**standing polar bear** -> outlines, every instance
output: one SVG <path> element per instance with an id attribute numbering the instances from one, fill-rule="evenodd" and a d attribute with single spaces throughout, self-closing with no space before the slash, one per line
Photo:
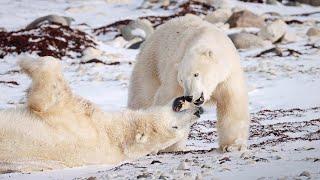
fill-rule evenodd
<path id="1" fill-rule="evenodd" d="M 219 146 L 222 151 L 229 151 L 245 149 L 247 144 L 249 124 L 248 98 L 246 85 L 242 68 L 241 68 L 239 55 L 231 40 L 222 32 L 221 32 L 213 25 L 195 16 L 188 15 L 186 16 L 173 19 L 161 26 L 145 41 L 139 54 L 131 76 L 128 101 L 128 107 L 132 109 L 143 109 L 155 105 L 163 105 L 169 102 L 172 98 L 183 95 L 191 97 L 194 104 L 200 105 L 206 102 L 216 102 L 217 106 L 217 126 L 219 138 Z M 182 141 L 167 149 L 168 151 L 181 150 L 185 148 L 185 142 Z"/>
<path id="2" fill-rule="evenodd" d="M 199 116 L 199 109 L 189 109 L 178 112 L 173 111 L 171 102 L 164 106 L 151 108 L 137 111 L 128 110 L 121 112 L 108 113 L 101 110 L 90 102 L 80 97 L 74 95 L 71 91 L 61 72 L 59 61 L 51 57 L 44 57 L 37 60 L 29 59 L 20 61 L 20 65 L 25 72 L 32 78 L 32 83 L 27 95 L 27 106 L 4 110 L 0 110 L 0 172 L 17 171 L 26 171 L 61 168 L 95 164 L 112 164 L 127 160 L 134 159 L 163 149 L 181 140 L 190 127 L 196 120 Z M 177 98 L 180 103 L 181 98 Z"/>

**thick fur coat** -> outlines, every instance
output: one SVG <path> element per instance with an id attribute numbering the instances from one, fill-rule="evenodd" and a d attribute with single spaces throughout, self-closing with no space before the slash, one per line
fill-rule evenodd
<path id="1" fill-rule="evenodd" d="M 249 125 L 249 119 L 247 87 L 242 69 L 240 63 L 240 58 L 238 53 L 231 40 L 222 32 L 213 25 L 193 15 L 187 15 L 187 16 L 176 18 L 167 22 L 161 26 L 145 41 L 139 54 L 131 76 L 128 101 L 128 107 L 132 109 L 143 109 L 158 105 L 163 105 L 167 103 L 173 98 L 184 95 L 192 97 L 195 104 L 201 104 L 205 102 L 214 102 L 217 106 L 217 113 L 218 121 L 217 126 L 219 137 L 219 145 L 221 150 L 228 151 L 244 149 L 247 144 Z M 168 149 L 168 151 L 181 150 L 185 149 L 183 141 Z"/>
<path id="2" fill-rule="evenodd" d="M 134 159 L 163 149 L 181 140 L 190 127 L 198 117 L 193 114 L 195 110 L 191 109 L 179 112 L 173 112 L 171 102 L 164 106 L 151 108 L 137 111 L 129 110 L 111 113 L 103 111 L 90 102 L 73 94 L 63 76 L 61 70 L 60 62 L 52 57 L 44 57 L 37 60 L 31 59 L 25 59 L 20 61 L 20 67 L 32 78 L 32 84 L 27 94 L 27 102 L 26 106 L 3 110 L 0 111 L 0 172 L 12 171 L 26 171 L 41 170 L 97 164 L 114 164 L 122 161 Z"/>

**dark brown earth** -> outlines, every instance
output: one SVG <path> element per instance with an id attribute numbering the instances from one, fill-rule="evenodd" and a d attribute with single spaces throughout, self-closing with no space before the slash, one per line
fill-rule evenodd
<path id="1" fill-rule="evenodd" d="M 175 13 L 173 15 L 165 16 L 148 16 L 140 17 L 140 19 L 146 19 L 150 21 L 153 25 L 155 27 L 159 26 L 160 25 L 173 18 L 183 16 L 187 14 L 201 15 L 205 15 L 215 10 L 213 6 L 203 3 L 195 1 L 188 1 L 188 2 L 181 4 L 176 7 L 169 7 L 175 9 Z M 117 32 L 117 36 L 119 36 L 119 28 L 122 26 L 126 25 L 131 21 L 133 21 L 130 19 L 126 19 L 124 20 L 118 21 L 108 25 L 97 28 L 93 30 L 94 34 L 99 35 L 104 35 L 111 32 Z"/>
<path id="2" fill-rule="evenodd" d="M 44 24 L 39 27 L 32 29 L 28 30 L 24 29 L 16 31 L 6 32 L 4 31 L 0 32 L 0 59 L 9 54 L 19 54 L 27 52 L 30 53 L 35 53 L 40 56 L 52 56 L 58 58 L 64 57 L 65 56 L 73 58 L 81 56 L 83 51 L 88 47 L 95 47 L 96 44 L 89 35 L 84 32 L 70 28 L 70 27 L 57 24 Z"/>

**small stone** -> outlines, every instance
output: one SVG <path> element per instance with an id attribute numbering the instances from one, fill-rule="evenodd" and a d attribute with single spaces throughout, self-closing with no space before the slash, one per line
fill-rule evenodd
<path id="1" fill-rule="evenodd" d="M 232 13 L 231 9 L 219 9 L 217 10 L 212 12 L 207 15 L 204 19 L 205 20 L 213 24 L 221 22 L 224 23 L 229 19 L 232 14 Z"/>
<path id="2" fill-rule="evenodd" d="M 283 177 L 280 177 L 276 180 L 287 180 L 289 178 L 286 176 L 281 176 Z"/>
<path id="3" fill-rule="evenodd" d="M 53 23 L 62 24 L 60 25 L 66 26 L 70 26 L 72 21 L 74 21 L 74 19 L 70 17 L 56 15 L 52 14 L 54 15 L 49 15 L 41 17 L 36 19 L 26 26 L 26 28 L 27 30 L 35 28 L 46 22 Z"/>
<path id="4" fill-rule="evenodd" d="M 129 41 L 127 41 L 121 36 L 118 37 L 110 41 L 106 42 L 106 44 L 107 44 L 114 47 L 119 48 L 125 48 L 123 47 L 127 46 L 128 42 Z"/>
<path id="5" fill-rule="evenodd" d="M 238 27 L 256 27 L 260 28 L 264 26 L 265 25 L 264 18 L 259 16 L 255 14 L 250 11 L 246 10 L 241 11 L 237 12 L 236 12 L 232 14 L 232 16 L 228 19 L 227 23 L 229 23 L 231 28 Z"/>
<path id="6" fill-rule="evenodd" d="M 269 46 L 270 46 L 273 44 L 269 41 L 263 40 L 262 38 L 253 34 L 248 33 L 244 32 L 240 33 L 234 34 L 229 35 L 230 38 L 234 44 L 237 49 L 248 49 L 257 48 L 261 48 Z"/>
<path id="7" fill-rule="evenodd" d="M 159 179 L 165 180 L 170 179 L 171 179 L 171 176 L 165 173 L 161 173 L 163 174 L 160 174 Z"/>
<path id="8" fill-rule="evenodd" d="M 309 36 L 313 36 L 320 37 L 320 28 L 316 27 L 311 27 L 307 32 L 306 34 Z"/>
<path id="9" fill-rule="evenodd" d="M 119 74 L 114 78 L 117 80 L 121 81 L 128 80 L 128 78 L 123 74 Z M 161 163 L 160 160 L 159 162 Z"/>
<path id="10" fill-rule="evenodd" d="M 278 3 L 278 1 L 276 0 L 267 0 L 266 3 L 266 4 L 273 5 L 277 5 Z"/>
<path id="11" fill-rule="evenodd" d="M 197 174 L 195 178 L 195 180 L 202 180 L 203 178 L 201 174 Z"/>
<path id="12" fill-rule="evenodd" d="M 320 6 L 320 1 L 318 0 L 296 0 L 299 2 L 304 4 L 308 4 L 314 6 Z"/>
<path id="13" fill-rule="evenodd" d="M 288 2 L 284 4 L 287 6 L 294 6 L 298 7 L 301 6 L 301 3 L 300 3 L 296 1 L 288 1 Z"/>
<path id="14" fill-rule="evenodd" d="M 306 171 L 303 171 L 302 174 L 301 172 L 299 176 L 303 176 L 308 177 L 310 178 L 311 176 L 310 172 Z"/>
<path id="15" fill-rule="evenodd" d="M 229 0 L 196 0 L 196 1 L 209 4 L 213 6 L 217 9 L 229 8 L 230 7 L 229 2 Z"/>
<path id="16" fill-rule="evenodd" d="M 283 158 L 282 157 L 278 155 L 271 157 L 275 160 L 279 160 Z"/>
<path id="17" fill-rule="evenodd" d="M 103 52 L 101 50 L 91 47 L 86 48 L 83 52 L 82 61 L 84 62 L 94 59 L 100 59 L 101 56 Z"/>
<path id="18" fill-rule="evenodd" d="M 96 8 L 96 7 L 92 5 L 93 6 L 87 5 L 81 5 L 83 6 L 72 7 L 66 8 L 65 11 L 69 13 L 76 13 L 74 14 L 78 13 L 82 13 L 91 12 L 95 10 Z"/>
<path id="19" fill-rule="evenodd" d="M 121 35 L 122 35 L 124 39 L 128 41 L 132 40 L 137 37 L 144 39 L 146 39 L 152 34 L 154 30 L 151 22 L 145 19 L 139 19 L 132 21 L 127 25 L 120 28 Z"/>
<path id="20" fill-rule="evenodd" d="M 298 40 L 298 37 L 296 33 L 292 31 L 288 31 L 288 33 L 287 31 L 283 37 L 282 37 L 281 41 L 286 43 L 295 42 Z"/>
<path id="21" fill-rule="evenodd" d="M 266 40 L 269 40 L 274 43 L 274 42 L 278 41 L 281 37 L 283 37 L 287 30 L 287 26 L 285 22 L 279 19 L 269 24 L 262 28 L 258 34 L 260 37 Z"/>
<path id="22" fill-rule="evenodd" d="M 184 170 L 189 169 L 187 164 L 183 161 L 181 163 L 180 161 L 179 167 L 178 165 L 177 170 Z"/>
<path id="23" fill-rule="evenodd" d="M 204 164 L 200 167 L 202 168 L 211 169 L 212 167 L 211 166 L 207 164 Z"/>
<path id="24" fill-rule="evenodd" d="M 151 176 L 151 174 L 149 173 L 144 173 L 142 174 L 141 174 L 136 177 L 137 179 L 146 178 L 150 178 Z"/>
<path id="25" fill-rule="evenodd" d="M 93 176 L 90 177 L 85 180 L 96 180 L 97 178 Z"/>
<path id="26" fill-rule="evenodd" d="M 251 156 L 249 153 L 245 152 L 241 154 L 240 157 L 242 159 L 249 159 Z"/>
<path id="27" fill-rule="evenodd" d="M 261 177 L 257 178 L 257 180 L 263 180 L 267 178 L 265 177 Z"/>

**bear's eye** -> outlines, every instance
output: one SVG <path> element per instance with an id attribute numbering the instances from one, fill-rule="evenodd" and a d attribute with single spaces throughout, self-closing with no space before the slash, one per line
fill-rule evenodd
<path id="1" fill-rule="evenodd" d="M 195 73 L 194 76 L 194 77 L 198 77 L 199 75 L 199 73 Z"/>

